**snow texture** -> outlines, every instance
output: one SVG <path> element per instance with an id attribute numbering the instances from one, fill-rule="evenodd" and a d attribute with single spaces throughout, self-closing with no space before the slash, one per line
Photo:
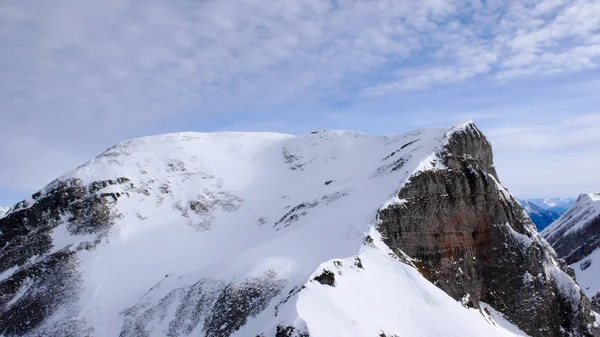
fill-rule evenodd
<path id="1" fill-rule="evenodd" d="M 579 197 L 574 205 L 564 214 L 552 224 L 542 231 L 542 235 L 547 238 L 561 231 L 563 236 L 573 233 L 582 228 L 592 220 L 600 216 L 600 194 L 594 193 L 589 193 L 587 194 L 583 194 Z"/>
<path id="2" fill-rule="evenodd" d="M 77 178 L 90 187 L 94 182 L 126 178 L 123 183 L 95 186 L 110 203 L 116 221 L 97 248 L 78 252 L 78 269 L 81 274 L 81 294 L 73 304 L 49 320 L 48 324 L 61 321 L 65 312 L 92 329 L 96 336 L 134 336 L 142 330 L 149 336 L 181 335 L 234 336 L 274 336 L 276 329 L 293 325 L 297 334 L 307 330 L 312 337 L 335 336 L 455 336 L 522 336 L 522 332 L 503 321 L 500 314 L 486 315 L 466 308 L 429 282 L 415 269 L 395 258 L 377 236 L 374 226 L 378 210 L 392 203 L 403 203 L 394 196 L 415 172 L 442 168 L 437 154 L 453 132 L 464 130 L 468 123 L 452 127 L 424 129 L 394 136 L 377 136 L 351 131 L 327 131 L 305 136 L 295 136 L 272 133 L 179 133 L 135 139 L 115 146 L 60 179 Z M 53 251 L 91 241 L 95 236 L 72 235 L 63 224 L 52 230 Z M 326 269 L 334 274 L 335 284 L 331 286 L 315 281 Z M 231 305 L 232 297 L 246 305 Z M 8 270 L 1 277 L 8 277 L 16 270 Z M 514 235 L 517 240 L 526 241 L 521 235 Z M 51 183 L 41 194 L 53 188 Z"/>
<path id="3" fill-rule="evenodd" d="M 571 265 L 575 272 L 577 281 L 584 291 L 586 295 L 590 298 L 600 292 L 600 248 L 598 248 L 585 258 Z"/>

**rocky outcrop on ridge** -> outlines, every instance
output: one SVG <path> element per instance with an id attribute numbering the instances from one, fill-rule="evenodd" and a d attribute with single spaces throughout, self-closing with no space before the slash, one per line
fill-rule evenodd
<path id="1" fill-rule="evenodd" d="M 453 134 L 445 148 L 438 155 L 443 158 L 444 168 L 417 173 L 398 193 L 399 202 L 381 210 L 379 217 L 379 229 L 387 245 L 400 255 L 405 254 L 411 257 L 415 265 L 428 279 L 457 300 L 461 300 L 470 307 L 478 308 L 482 301 L 504 313 L 507 318 L 531 336 L 599 336 L 600 332 L 590 311 L 590 302 L 569 277 L 572 273 L 556 256 L 540 236 L 521 206 L 500 184 L 493 165 L 491 145 L 474 125 L 462 132 Z"/>

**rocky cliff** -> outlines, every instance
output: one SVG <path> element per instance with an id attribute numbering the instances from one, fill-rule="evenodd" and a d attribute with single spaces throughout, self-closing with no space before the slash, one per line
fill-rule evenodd
<path id="1" fill-rule="evenodd" d="M 558 261 L 553 251 L 540 236 L 522 207 L 501 185 L 493 165 L 491 145 L 479 130 L 472 126 L 461 132 L 454 133 L 445 147 L 438 153 L 446 168 L 418 173 L 399 191 L 398 197 L 401 202 L 381 210 L 379 228 L 387 245 L 400 255 L 405 254 L 413 258 L 416 266 L 428 279 L 457 300 L 461 300 L 476 309 L 483 301 L 504 313 L 508 319 L 532 336 L 564 336 L 570 334 L 581 336 L 600 335 L 590 311 L 590 303 L 581 290 L 573 284 L 568 275 L 573 275 L 566 265 Z"/>
<path id="2" fill-rule="evenodd" d="M 16 205 L 0 222 L 0 336 L 240 336 L 285 337 L 431 335 L 458 336 L 513 336 L 511 331 L 519 328 L 531 336 L 600 336 L 598 325 L 590 310 L 590 302 L 571 278 L 572 273 L 539 236 L 522 208 L 500 184 L 493 166 L 491 146 L 475 126 L 470 123 L 450 127 L 419 130 L 391 137 L 375 136 L 345 131 L 330 131 L 303 137 L 263 133 L 175 134 L 133 140 L 115 146 Z M 434 316 L 438 324 L 427 324 Z"/>

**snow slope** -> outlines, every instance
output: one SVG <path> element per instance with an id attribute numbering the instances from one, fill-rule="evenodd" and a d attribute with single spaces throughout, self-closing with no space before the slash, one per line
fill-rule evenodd
<path id="1" fill-rule="evenodd" d="M 575 204 L 564 214 L 542 232 L 543 236 L 547 238 L 553 236 L 558 235 L 565 236 L 574 232 L 580 229 L 594 219 L 600 216 L 600 194 L 596 193 L 587 193 L 580 196 Z"/>
<path id="2" fill-rule="evenodd" d="M 575 271 L 577 281 L 588 297 L 592 297 L 600 292 L 600 247 L 585 258 L 571 265 Z"/>
<path id="3" fill-rule="evenodd" d="M 149 336 L 180 335 L 208 331 L 207 335 L 220 336 L 230 330 L 237 337 L 260 335 L 272 336 L 279 325 L 293 325 L 315 337 L 334 336 L 439 336 L 511 336 L 523 334 L 498 318 L 465 308 L 426 280 L 413 268 L 392 257 L 373 229 L 378 209 L 394 200 L 395 193 L 416 171 L 440 169 L 436 151 L 445 145 L 451 132 L 465 129 L 466 123 L 452 127 L 424 129 L 390 137 L 369 135 L 350 131 L 331 131 L 299 137 L 272 133 L 182 133 L 141 138 L 120 144 L 59 179 L 78 178 L 86 185 L 97 181 L 127 178 L 127 183 L 105 186 L 100 191 L 107 199 L 114 198 L 110 209 L 116 221 L 97 249 L 80 251 L 78 267 L 82 275 L 80 296 L 71 304 L 58 312 L 48 323 L 70 320 L 75 317 L 98 336 L 134 336 L 134 331 L 145 330 Z M 257 312 L 236 332 L 230 320 L 203 327 L 205 310 L 217 310 L 220 301 L 211 295 L 238 288 L 252 289 L 257 283 L 265 309 Z M 65 223 L 53 230 L 53 252 L 95 239 L 88 235 L 71 235 Z M 188 308 L 185 298 L 192 293 L 209 299 L 206 309 Z M 326 268 L 336 274 L 336 287 L 313 281 Z M 10 270 L 0 275 L 3 280 L 17 270 Z M 369 232 L 373 240 L 372 244 L 363 244 Z"/>

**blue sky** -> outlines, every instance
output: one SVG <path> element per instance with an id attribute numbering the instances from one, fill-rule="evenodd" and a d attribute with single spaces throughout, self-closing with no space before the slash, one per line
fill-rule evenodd
<path id="1" fill-rule="evenodd" d="M 12 204 L 114 144 L 130 138 L 152 134 L 183 131 L 261 130 L 300 134 L 315 128 L 352 129 L 379 134 L 395 134 L 411 129 L 473 119 L 493 143 L 497 169 L 504 184 L 517 196 L 574 196 L 582 192 L 600 191 L 600 94 L 600 2 L 579 0 L 502 1 L 292 0 L 221 0 L 215 1 L 107 0 L 103 1 L 53 0 L 3 2 L 0 6 L 0 171 L 0 204 Z"/>

